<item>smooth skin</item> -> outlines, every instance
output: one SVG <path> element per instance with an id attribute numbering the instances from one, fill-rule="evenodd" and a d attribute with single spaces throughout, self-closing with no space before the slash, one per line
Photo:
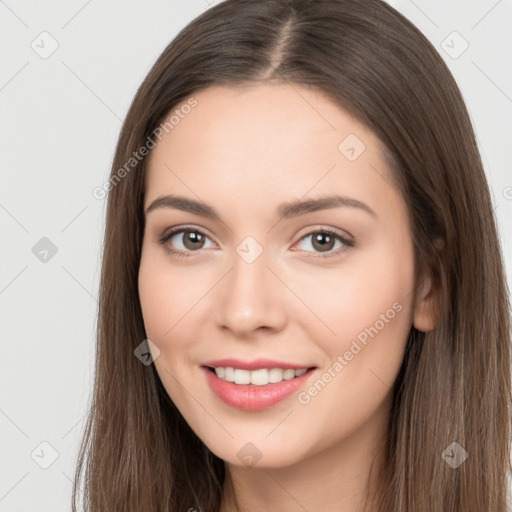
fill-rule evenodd
<path id="1" fill-rule="evenodd" d="M 325 96 L 306 86 L 275 81 L 236 87 L 216 85 L 194 94 L 198 103 L 150 152 L 146 173 L 145 210 L 159 195 L 173 194 L 208 204 L 218 212 L 221 221 L 166 206 L 147 213 L 139 276 L 139 293 L 147 336 L 161 351 L 154 363 L 165 388 L 192 429 L 214 454 L 226 461 L 228 472 L 220 512 L 236 511 L 232 503 L 231 480 L 242 511 L 293 512 L 303 510 L 359 512 L 367 492 L 365 487 L 373 458 L 378 463 L 389 414 L 392 386 L 401 365 L 410 326 L 427 332 L 435 326 L 430 278 L 423 279 L 418 307 L 413 311 L 414 262 L 412 242 L 405 202 L 393 185 L 393 174 L 385 160 L 378 137 Z M 307 382 L 306 391 L 344 355 L 358 335 L 377 322 L 396 302 L 402 307 L 307 404 L 299 402 L 298 393 L 263 411 L 243 411 L 226 405 L 210 390 L 200 365 L 209 360 L 232 357 L 244 360 L 267 358 L 318 367 Z M 365 203 L 376 215 L 352 206 L 338 206 L 284 219 L 279 213 L 281 204 L 333 195 L 345 196 Z M 237 249 L 249 235 L 263 251 L 251 264 L 241 257 Z M 346 145 L 338 146 L 352 133 L 366 146 L 354 161 L 347 158 Z M 322 243 L 315 243 L 314 232 L 329 228 L 355 243 L 352 247 L 325 234 Z M 163 244 L 157 241 L 172 228 L 189 228 L 193 233 L 180 232 Z M 253 450 L 255 465 L 250 465 L 236 454 L 249 443 L 245 450 Z M 168 252 L 170 248 L 186 253 L 188 258 Z"/>

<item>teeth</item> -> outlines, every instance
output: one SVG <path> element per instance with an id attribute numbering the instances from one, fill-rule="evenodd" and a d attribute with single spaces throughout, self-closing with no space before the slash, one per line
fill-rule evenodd
<path id="1" fill-rule="evenodd" d="M 296 377 L 300 377 L 306 373 L 307 369 L 286 369 L 284 370 L 279 368 L 265 369 L 260 369 L 251 371 L 229 367 L 217 367 L 215 370 L 216 376 L 229 382 L 233 382 L 240 385 L 246 385 L 250 384 L 258 386 L 262 386 L 271 383 L 277 383 L 286 380 L 290 380 Z"/>
<path id="2" fill-rule="evenodd" d="M 251 372 L 246 370 L 239 369 L 235 369 L 234 372 L 234 380 L 235 384 L 241 384 L 245 385 L 250 384 L 251 378 Z"/>
<path id="3" fill-rule="evenodd" d="M 253 371 L 247 373 L 250 373 L 250 383 L 254 385 L 264 385 L 268 383 L 269 381 L 269 371 L 266 369 L 261 369 Z"/>
<path id="4" fill-rule="evenodd" d="M 283 370 L 281 369 L 275 368 L 270 370 L 269 375 L 269 381 L 270 383 L 274 383 L 281 382 L 283 379 Z"/>
<path id="5" fill-rule="evenodd" d="M 283 379 L 288 380 L 293 379 L 295 376 L 295 370 L 291 369 L 285 369 L 283 373 Z"/>
<path id="6" fill-rule="evenodd" d="M 234 369 L 232 368 L 224 368 L 225 372 L 225 374 L 224 379 L 229 382 L 234 382 L 235 378 Z"/>

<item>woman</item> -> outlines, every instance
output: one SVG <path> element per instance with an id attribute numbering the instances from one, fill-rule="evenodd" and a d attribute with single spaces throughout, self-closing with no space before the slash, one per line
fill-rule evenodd
<path id="1" fill-rule="evenodd" d="M 80 476 L 85 469 L 84 501 L 88 510 L 205 511 L 301 510 L 505 512 L 510 461 L 510 352 L 509 303 L 491 199 L 467 110 L 455 81 L 435 49 L 413 25 L 386 3 L 366 0 L 227 0 L 206 11 L 182 30 L 161 55 L 139 89 L 129 111 L 118 142 L 110 180 L 101 284 L 95 392 L 77 467 L 73 507 L 75 511 Z"/>

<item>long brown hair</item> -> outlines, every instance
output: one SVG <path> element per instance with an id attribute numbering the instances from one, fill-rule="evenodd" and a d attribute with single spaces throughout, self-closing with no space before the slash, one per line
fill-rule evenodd
<path id="1" fill-rule="evenodd" d="M 490 194 L 470 119 L 457 84 L 437 51 L 413 24 L 385 2 L 370 0 L 227 0 L 209 9 L 188 24 L 164 50 L 141 85 L 126 116 L 117 145 L 108 188 L 108 200 L 99 299 L 95 380 L 88 418 L 78 459 L 73 492 L 73 511 L 79 498 L 80 480 L 84 476 L 83 505 L 92 512 L 218 511 L 225 474 L 224 462 L 209 451 L 184 420 L 165 391 L 153 365 L 145 366 L 134 355 L 134 350 L 146 337 L 138 295 L 138 272 L 144 228 L 143 205 L 145 159 L 130 161 L 175 107 L 211 84 L 233 85 L 272 79 L 315 87 L 371 129 L 382 142 L 409 210 L 417 277 L 430 268 L 438 294 L 439 320 L 435 330 L 425 333 L 411 327 L 406 354 L 393 390 L 386 463 L 379 491 L 379 512 L 506 512 L 507 508 L 507 478 L 510 473 L 510 413 L 511 409 L 510 310 L 502 258 Z M 446 449 L 455 441 L 468 455 L 456 469 L 446 462 Z"/>

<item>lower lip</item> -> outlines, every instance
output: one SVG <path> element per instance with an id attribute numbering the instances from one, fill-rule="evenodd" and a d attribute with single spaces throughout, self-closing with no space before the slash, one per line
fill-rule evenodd
<path id="1" fill-rule="evenodd" d="M 310 377 L 314 370 L 309 370 L 301 376 L 288 380 L 284 380 L 278 383 L 271 383 L 263 386 L 249 385 L 240 385 L 226 381 L 218 377 L 206 367 L 202 368 L 206 375 L 207 382 L 214 393 L 223 401 L 228 405 L 240 409 L 251 411 L 263 410 L 283 400 L 299 389 L 306 381 Z"/>

